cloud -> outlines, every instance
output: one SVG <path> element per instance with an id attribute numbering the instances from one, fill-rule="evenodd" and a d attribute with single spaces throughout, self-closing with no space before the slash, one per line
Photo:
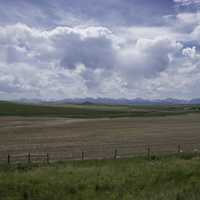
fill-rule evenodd
<path id="1" fill-rule="evenodd" d="M 115 47 L 112 41 L 115 39 L 111 31 L 103 27 L 72 28 L 68 27 L 60 27 L 47 31 L 42 31 L 38 29 L 31 28 L 23 24 L 17 24 L 0 28 L 0 44 L 1 48 L 0 55 L 1 60 L 0 70 L 1 74 L 0 81 L 0 90 L 9 94 L 13 92 L 38 96 L 38 95 L 43 98 L 48 97 L 57 97 L 62 96 L 75 97 L 78 95 L 87 95 L 86 91 L 90 89 L 91 92 L 95 91 L 98 87 L 100 81 L 108 76 L 115 61 Z"/>
<path id="2" fill-rule="evenodd" d="M 182 5 L 187 6 L 193 4 L 200 4 L 200 0 L 174 0 L 175 3 L 178 3 Z"/>
<path id="3" fill-rule="evenodd" d="M 157 35 L 149 34 L 148 29 L 143 28 L 137 29 L 134 33 L 134 28 L 121 29 L 118 33 L 111 31 L 111 29 L 101 26 L 79 27 L 81 26 L 69 27 L 66 26 L 43 30 L 30 27 L 24 24 L 18 23 L 18 24 L 0 27 L 0 97 L 15 98 L 23 97 L 34 98 L 38 97 L 44 99 L 57 99 L 70 97 L 103 96 L 116 98 L 121 97 L 133 98 L 138 96 L 142 97 L 151 98 L 172 96 L 175 97 L 183 96 L 188 98 L 195 95 L 200 95 L 195 86 L 199 82 L 200 66 L 200 58 L 198 50 L 196 46 L 190 47 L 185 46 L 184 41 L 177 41 L 177 35 L 167 29 L 156 31 Z M 166 37 L 163 33 L 167 30 L 168 33 Z M 187 33 L 189 38 L 194 33 Z"/>
<path id="4" fill-rule="evenodd" d="M 151 39 L 138 39 L 135 45 L 125 48 L 119 52 L 119 60 L 120 65 L 123 69 L 122 68 L 123 73 L 127 74 L 131 82 L 133 77 L 138 78 L 144 77 L 147 78 L 152 78 L 159 75 L 159 73 L 163 71 L 170 66 L 170 55 L 175 55 L 179 50 L 182 47 L 181 44 L 170 40 L 170 39 L 163 37 L 157 37 L 159 38 Z"/>
<path id="5" fill-rule="evenodd" d="M 30 1 L 32 0 L 22 0 L 18 1 L 8 0 L 2 0 L 0 10 L 0 24 L 3 25 L 14 24 L 20 22 L 32 26 L 40 28 L 43 27 L 47 28 L 51 28 L 57 26 L 65 25 L 70 26 L 76 26 L 84 24 L 90 25 L 107 26 L 115 26 L 146 25 L 148 26 L 161 24 L 162 20 L 162 16 L 170 14 L 173 10 L 173 0 L 160 0 L 155 3 L 155 0 L 114 0 L 104 1 L 88 0 L 84 1 L 78 0 L 77 1 L 71 0 L 59 0 L 58 2 L 51 0 L 42 0 L 42 2 L 38 0 Z"/>

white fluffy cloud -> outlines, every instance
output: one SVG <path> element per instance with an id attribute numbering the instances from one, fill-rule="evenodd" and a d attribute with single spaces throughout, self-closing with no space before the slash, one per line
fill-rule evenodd
<path id="1" fill-rule="evenodd" d="M 179 3 L 186 6 L 193 4 L 200 4 L 200 0 L 174 0 L 175 3 Z"/>
<path id="2" fill-rule="evenodd" d="M 116 33 L 103 26 L 89 27 L 58 27 L 48 30 L 42 30 L 38 28 L 33 28 L 23 24 L 18 24 L 0 27 L 0 98 L 30 98 L 57 99 L 71 97 L 101 96 L 108 97 L 125 97 L 129 98 L 140 97 L 150 98 L 179 97 L 187 98 L 199 96 L 200 94 L 196 85 L 200 83 L 200 55 L 196 46 L 186 46 L 185 43 L 192 38 L 197 40 L 199 35 L 199 26 L 196 21 L 194 26 L 190 32 L 178 33 L 174 31 L 175 29 L 169 27 L 157 28 L 152 28 L 150 33 L 148 28 L 125 28 Z M 184 24 L 193 23 L 190 17 L 182 15 L 183 16 L 177 16 Z"/>

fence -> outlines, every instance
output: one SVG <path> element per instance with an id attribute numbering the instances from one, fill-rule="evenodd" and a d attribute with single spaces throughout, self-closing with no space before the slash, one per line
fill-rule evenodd
<path id="1" fill-rule="evenodd" d="M 43 162 L 48 163 L 57 161 L 78 160 L 82 160 L 105 159 L 111 159 L 130 158 L 136 156 L 146 156 L 149 160 L 152 155 L 161 155 L 178 153 L 179 154 L 183 152 L 190 153 L 196 153 L 196 154 L 200 153 L 200 144 L 190 143 L 179 144 L 175 144 L 171 143 L 172 144 L 155 144 L 143 145 L 137 144 L 139 145 L 133 144 L 134 145 L 129 144 L 126 146 L 122 146 L 113 144 L 108 146 L 104 145 L 100 146 L 86 146 L 66 147 L 65 151 L 58 149 L 49 150 L 48 152 L 34 152 L 36 151 L 25 153 L 20 153 L 13 151 L 10 152 L 0 151 L 0 163 L 5 163 L 9 164 L 16 163 L 41 163 Z"/>

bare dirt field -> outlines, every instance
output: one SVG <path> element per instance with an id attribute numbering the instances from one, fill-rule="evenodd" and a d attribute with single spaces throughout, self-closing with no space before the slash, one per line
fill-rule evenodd
<path id="1" fill-rule="evenodd" d="M 79 158 L 81 155 L 81 151 L 85 151 L 85 156 L 89 158 L 108 157 L 112 157 L 114 148 L 118 150 L 118 156 L 129 156 L 135 153 L 142 153 L 146 152 L 146 148 L 149 144 L 152 152 L 177 151 L 177 147 L 180 143 L 182 150 L 197 150 L 200 146 L 200 118 L 200 114 L 188 114 L 186 115 L 160 117 L 145 117 L 106 119 L 71 119 L 61 118 L 11 117 L 0 117 L 0 156 L 5 157 L 8 153 L 13 154 L 26 154 L 30 152 L 34 154 L 43 153 L 49 153 L 53 157 L 58 159 L 71 158 Z"/>

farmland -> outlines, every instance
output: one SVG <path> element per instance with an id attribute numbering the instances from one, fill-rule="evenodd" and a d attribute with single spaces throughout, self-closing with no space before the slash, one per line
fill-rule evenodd
<path id="1" fill-rule="evenodd" d="M 5 102 L 0 102 L 0 199 L 7 200 L 28 200 L 32 199 L 45 200 L 72 199 L 76 200 L 95 199 L 136 199 L 140 200 L 147 199 L 200 199 L 200 176 L 199 172 L 200 164 L 199 160 L 200 138 L 200 114 L 198 105 L 164 106 L 131 106 L 91 105 L 27 105 Z M 47 161 L 47 152 L 49 157 Z M 80 161 L 84 156 L 84 160 Z"/>
<path id="2" fill-rule="evenodd" d="M 83 150 L 87 159 L 104 158 L 113 158 L 113 150 L 117 149 L 118 157 L 128 157 L 139 153 L 144 154 L 147 150 L 147 146 L 150 146 L 152 152 L 162 153 L 169 152 L 177 152 L 177 146 L 181 144 L 181 148 L 185 151 L 192 151 L 199 148 L 200 140 L 200 128 L 199 124 L 200 120 L 200 116 L 198 106 L 120 106 L 98 105 L 72 105 L 52 106 L 24 105 L 5 102 L 0 104 L 1 109 L 0 126 L 0 158 L 5 159 L 8 153 L 13 154 L 27 154 L 29 152 L 33 154 L 42 154 L 49 153 L 52 160 L 80 159 Z"/>

